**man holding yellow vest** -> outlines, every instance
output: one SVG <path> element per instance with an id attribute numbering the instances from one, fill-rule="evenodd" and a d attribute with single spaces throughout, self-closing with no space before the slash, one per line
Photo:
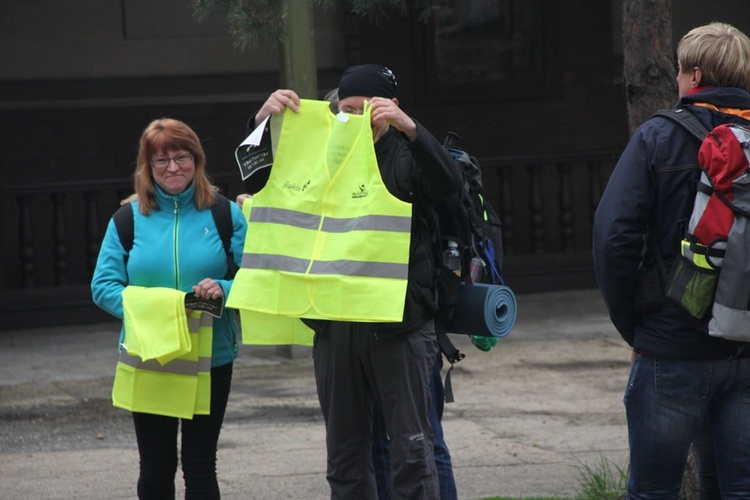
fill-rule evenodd
<path id="1" fill-rule="evenodd" d="M 362 169 L 376 168 L 373 186 L 356 186 L 358 194 L 371 196 L 379 212 L 374 220 L 356 213 L 358 223 L 367 218 L 367 224 L 393 226 L 379 229 L 394 231 L 394 246 L 404 245 L 404 274 L 400 270 L 400 253 L 386 248 L 387 242 L 378 242 L 378 231 L 368 241 L 361 241 L 361 231 L 350 237 L 359 238 L 353 247 L 357 258 L 340 261 L 356 266 L 356 270 L 342 269 L 327 291 L 322 284 L 311 292 L 311 299 L 327 297 L 327 301 L 317 301 L 321 309 L 332 306 L 331 292 L 346 298 L 336 287 L 358 283 L 378 291 L 378 298 L 372 309 L 389 313 L 393 308 L 381 306 L 396 302 L 397 319 L 355 318 L 348 314 L 346 300 L 336 314 L 345 319 L 330 320 L 313 313 L 300 315 L 315 332 L 313 354 L 318 395 L 326 426 L 328 463 L 327 477 L 333 498 L 376 499 L 377 494 L 372 462 L 372 411 L 374 402 L 382 409 L 388 431 L 393 462 L 392 489 L 394 498 L 439 498 L 429 416 L 431 371 L 438 351 L 433 318 L 435 312 L 433 252 L 431 238 L 423 213 L 435 202 L 449 196 L 462 186 L 462 173 L 449 154 L 431 134 L 401 109 L 396 98 L 396 80 L 391 70 L 379 65 L 361 65 L 348 68 L 341 77 L 337 103 L 340 121 L 363 115 L 371 128 L 365 135 L 367 143 L 356 152 L 365 156 Z M 305 113 L 305 107 L 313 109 L 315 101 L 302 101 L 293 90 L 274 91 L 248 125 L 254 129 L 271 115 Z M 403 275 L 406 292 L 398 295 L 379 291 L 395 289 L 387 284 L 387 279 L 399 280 Z M 330 180 L 325 194 L 344 189 L 335 183 L 338 174 L 328 172 Z M 257 268 L 272 265 L 249 256 L 246 248 L 245 257 Z M 382 259 L 372 258 L 369 246 L 384 248 Z M 329 242 L 345 229 L 334 228 L 325 235 Z M 322 174 L 311 172 L 311 190 Z M 407 240 L 398 236 L 404 221 Z M 351 239 L 343 240 L 336 247 L 351 245 Z M 367 154 L 374 156 L 374 161 L 367 162 Z M 357 283 L 357 276 L 368 277 Z"/>

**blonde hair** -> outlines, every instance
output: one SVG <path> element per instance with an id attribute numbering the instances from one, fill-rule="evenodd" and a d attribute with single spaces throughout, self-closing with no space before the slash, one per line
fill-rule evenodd
<path id="1" fill-rule="evenodd" d="M 677 46 L 677 57 L 680 65 L 681 71 L 686 72 L 697 66 L 701 71 L 701 86 L 736 87 L 750 92 L 750 39 L 738 29 L 726 23 L 715 22 L 695 28 L 682 37 Z"/>
<path id="2" fill-rule="evenodd" d="M 152 121 L 146 128 L 140 139 L 134 179 L 135 193 L 121 203 L 123 204 L 134 199 L 139 200 L 140 212 L 145 215 L 149 215 L 152 209 L 158 209 L 155 189 L 150 161 L 154 155 L 163 154 L 170 150 L 187 150 L 193 155 L 195 166 L 195 174 L 192 182 L 195 188 L 195 201 L 198 209 L 203 210 L 214 205 L 219 188 L 212 184 L 206 172 L 206 157 L 201 143 L 197 135 L 188 125 L 181 121 L 168 118 L 163 118 Z"/>

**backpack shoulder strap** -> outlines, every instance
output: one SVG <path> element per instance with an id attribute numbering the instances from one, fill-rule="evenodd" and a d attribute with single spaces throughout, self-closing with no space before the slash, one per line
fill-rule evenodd
<path id="1" fill-rule="evenodd" d="M 691 112 L 686 108 L 679 108 L 677 109 L 665 109 L 659 110 L 652 116 L 659 116 L 670 120 L 678 124 L 684 128 L 700 141 L 702 142 L 709 132 L 709 131 L 701 121 Z"/>
<path id="2" fill-rule="evenodd" d="M 231 215 L 231 203 L 227 198 L 222 195 L 217 193 L 216 198 L 216 202 L 211 208 L 213 218 L 221 239 L 223 247 L 227 257 L 228 274 L 226 279 L 232 279 L 237 272 L 238 268 L 234 260 L 231 248 L 231 241 L 233 234 L 233 225 Z"/>
<path id="3" fill-rule="evenodd" d="M 117 210 L 112 217 L 122 246 L 126 250 L 125 261 L 126 263 L 131 249 L 132 249 L 134 238 L 133 208 L 131 203 L 126 203 Z"/>
<path id="4" fill-rule="evenodd" d="M 681 126 L 702 143 L 709 131 L 701 121 L 691 112 L 686 108 L 678 108 L 676 109 L 662 109 L 653 114 L 652 117 L 659 116 L 667 119 Z M 649 239 L 654 250 L 655 257 L 657 262 L 657 268 L 661 278 L 661 283 L 666 283 L 667 277 L 667 273 L 666 266 L 658 246 L 655 235 L 651 234 Z"/>
<path id="5" fill-rule="evenodd" d="M 231 253 L 231 240 L 233 233 L 233 226 L 231 218 L 231 212 L 229 199 L 220 194 L 216 194 L 216 202 L 211 208 L 212 215 L 221 239 L 224 250 L 227 254 Z"/>

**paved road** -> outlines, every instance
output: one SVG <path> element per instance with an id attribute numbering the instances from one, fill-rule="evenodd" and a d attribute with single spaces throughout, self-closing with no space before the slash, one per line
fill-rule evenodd
<path id="1" fill-rule="evenodd" d="M 629 368 L 629 351 L 609 323 L 600 295 L 594 289 L 518 296 L 518 324 L 489 354 L 478 351 L 462 336 L 453 336 L 455 342 L 468 356 L 453 369 L 452 378 L 456 402 L 447 405 L 444 418 L 446 439 L 451 450 L 461 500 L 495 496 L 573 496 L 577 489 L 581 465 L 596 466 L 603 458 L 621 467 L 626 464 L 627 442 L 622 396 Z M 134 499 L 138 457 L 129 413 L 112 407 L 110 399 L 118 325 L 110 324 L 0 332 L 0 499 Z M 280 355 L 278 349 L 245 346 L 236 364 L 233 388 L 219 444 L 219 479 L 224 499 L 325 499 L 329 494 L 325 476 L 324 430 L 315 392 L 311 360 L 308 349 L 296 348 L 291 359 Z"/>

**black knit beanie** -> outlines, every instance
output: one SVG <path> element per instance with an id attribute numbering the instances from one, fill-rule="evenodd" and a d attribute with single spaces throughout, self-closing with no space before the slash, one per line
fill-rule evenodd
<path id="1" fill-rule="evenodd" d="M 383 97 L 391 99 L 396 97 L 396 89 L 397 83 L 394 74 L 385 66 L 374 64 L 366 64 L 348 67 L 343 73 L 340 80 L 338 92 L 338 98 L 343 99 L 352 96 L 375 97 Z"/>

